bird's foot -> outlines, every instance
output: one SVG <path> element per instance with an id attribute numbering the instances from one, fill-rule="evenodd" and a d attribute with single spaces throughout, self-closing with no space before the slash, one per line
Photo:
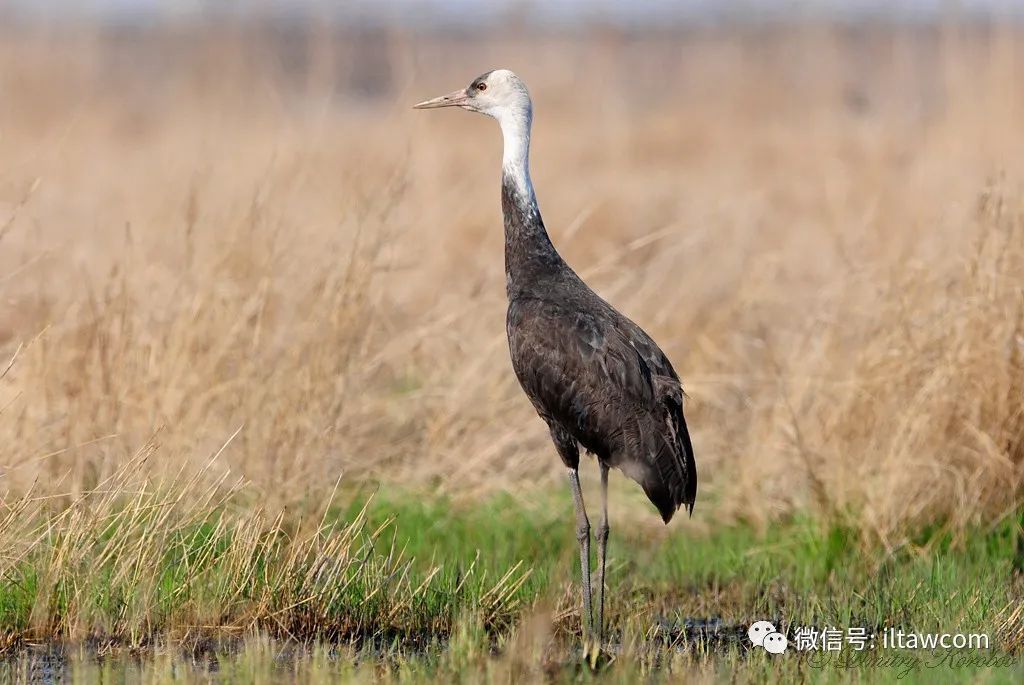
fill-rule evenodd
<path id="1" fill-rule="evenodd" d="M 601 641 L 592 637 L 588 637 L 584 639 L 582 647 L 582 655 L 584 663 L 587 664 L 592 671 L 602 670 L 611 664 L 615 660 L 616 656 L 614 652 L 605 648 Z"/>

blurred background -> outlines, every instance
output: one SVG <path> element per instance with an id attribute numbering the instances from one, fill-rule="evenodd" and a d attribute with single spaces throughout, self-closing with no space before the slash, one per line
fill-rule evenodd
<path id="1" fill-rule="evenodd" d="M 702 483 L 692 530 L 738 519 L 764 526 L 800 511 L 841 520 L 869 539 L 894 544 L 916 526 L 941 521 L 955 530 L 1004 517 L 1017 506 L 1024 469 L 1021 183 L 1024 160 L 1024 3 L 996 0 L 667 2 L 412 2 L 175 2 L 156 0 L 8 0 L 0 11 L 0 455 L 0 491 L 72 493 L 95 487 L 147 444 L 159 446 L 145 468 L 154 472 L 210 462 L 210 477 L 242 478 L 273 508 L 321 497 L 338 478 L 472 498 L 501 489 L 527 501 L 543 486 L 561 492 L 562 467 L 510 369 L 506 344 L 499 181 L 500 139 L 494 122 L 462 112 L 413 112 L 410 104 L 463 86 L 487 69 L 511 68 L 529 85 L 535 104 L 533 176 L 553 242 L 597 291 L 659 339 L 683 379 Z M 659 526 L 636 486 L 616 477 L 612 514 Z"/>

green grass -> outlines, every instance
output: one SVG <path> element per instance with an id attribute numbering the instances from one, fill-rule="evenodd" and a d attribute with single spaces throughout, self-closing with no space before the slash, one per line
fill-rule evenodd
<path id="1" fill-rule="evenodd" d="M 576 546 L 569 503 L 557 493 L 540 494 L 529 506 L 505 495 L 472 505 L 392 491 L 331 509 L 315 527 L 278 518 L 245 525 L 227 502 L 205 516 L 164 517 L 158 530 L 151 515 L 117 514 L 75 533 L 72 546 L 56 532 L 0 576 L 0 631 L 7 635 L 11 658 L 0 667 L 0 678 L 22 674 L 36 663 L 24 643 L 51 637 L 81 645 L 83 634 L 110 652 L 101 659 L 87 647 L 73 647 L 57 662 L 82 676 L 130 679 L 141 670 L 148 679 L 259 681 L 278 676 L 310 681 L 370 677 L 407 682 L 536 679 L 563 681 L 677 680 L 682 675 L 767 682 L 803 678 L 839 682 L 851 677 L 909 682 L 1018 681 L 1024 674 L 1020 659 L 1022 584 L 1013 574 L 1016 521 L 952 540 L 937 527 L 892 552 L 868 548 L 853 530 L 800 517 L 760 532 L 743 525 L 724 526 L 703 537 L 682 522 L 665 531 L 644 527 L 614 532 L 610 543 L 607 612 L 617 659 L 593 671 L 580 659 Z M 992 648 L 980 655 L 1003 660 L 991 668 L 975 662 L 952 667 L 937 653 L 885 650 L 886 665 L 850 660 L 862 656 L 847 649 L 822 666 L 793 651 L 777 656 L 746 647 L 745 638 L 713 642 L 680 640 L 670 628 L 686 619 L 713 619 L 740 629 L 758 619 L 772 619 L 790 634 L 799 626 L 977 633 L 989 634 Z M 140 544 L 155 545 L 150 565 L 139 566 L 111 551 L 137 549 Z M 53 561 L 57 550 L 76 557 L 75 563 Z M 207 669 L 211 657 L 219 664 L 215 674 Z"/>

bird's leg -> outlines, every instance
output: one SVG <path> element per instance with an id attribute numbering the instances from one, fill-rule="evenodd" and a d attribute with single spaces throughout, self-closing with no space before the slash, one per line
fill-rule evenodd
<path id="1" fill-rule="evenodd" d="M 602 510 L 601 518 L 596 531 L 598 556 L 597 593 L 597 619 L 596 623 L 597 637 L 599 645 L 603 639 L 603 628 L 606 560 L 607 542 L 610 530 L 608 524 L 608 496 L 607 492 L 609 467 L 605 463 L 600 463 L 601 475 L 601 488 Z"/>
<path id="2" fill-rule="evenodd" d="M 578 469 L 569 469 L 569 478 L 574 504 L 576 519 L 576 531 L 580 549 L 583 607 L 582 625 L 585 640 L 591 637 L 593 630 L 591 603 L 590 568 L 590 526 L 586 512 L 578 476 Z"/>

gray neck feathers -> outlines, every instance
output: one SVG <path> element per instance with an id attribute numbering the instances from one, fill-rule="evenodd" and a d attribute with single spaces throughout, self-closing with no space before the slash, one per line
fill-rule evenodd
<path id="1" fill-rule="evenodd" d="M 528 196 L 521 192 L 518 181 L 506 171 L 502 178 L 502 206 L 504 218 L 506 285 L 509 300 L 524 296 L 536 296 L 548 292 L 553 279 L 571 272 L 550 241 L 531 190 Z"/>

